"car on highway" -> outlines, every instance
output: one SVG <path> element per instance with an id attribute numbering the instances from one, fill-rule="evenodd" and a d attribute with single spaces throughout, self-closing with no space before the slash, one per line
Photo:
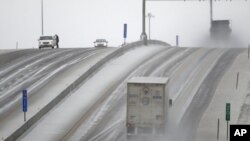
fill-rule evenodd
<path id="1" fill-rule="evenodd" d="M 38 38 L 39 45 L 39 49 L 43 48 L 48 47 L 54 48 L 56 45 L 56 38 L 53 36 L 40 36 L 39 40 Z"/>
<path id="2" fill-rule="evenodd" d="M 94 46 L 97 47 L 107 47 L 108 45 L 108 41 L 105 39 L 96 39 L 96 41 L 94 41 Z"/>

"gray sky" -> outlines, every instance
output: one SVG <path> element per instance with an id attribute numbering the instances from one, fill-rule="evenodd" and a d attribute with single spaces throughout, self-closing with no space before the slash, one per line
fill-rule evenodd
<path id="1" fill-rule="evenodd" d="M 106 38 L 112 46 L 117 46 L 123 43 L 123 24 L 128 23 L 128 43 L 139 39 L 141 32 L 141 12 L 142 0 L 44 0 L 44 31 L 46 35 L 58 34 L 60 37 L 60 45 L 64 47 L 84 47 L 93 46 L 93 41 L 98 38 Z M 162 40 L 171 44 L 175 45 L 175 35 L 180 35 L 180 45 L 185 46 L 200 46 L 202 42 L 209 34 L 209 1 L 202 2 L 194 1 L 185 2 L 181 1 L 154 2 L 150 1 L 147 4 L 147 12 L 150 12 L 156 16 L 152 20 L 151 38 Z M 38 44 L 37 40 L 41 33 L 41 17 L 40 0 L 0 0 L 0 49 L 10 49 L 14 48 L 18 40 L 20 48 L 37 48 Z M 228 19 L 232 20 L 233 35 L 240 39 L 245 46 L 250 43 L 250 2 L 243 0 L 235 0 L 232 2 L 215 2 L 214 9 L 214 19 Z"/>

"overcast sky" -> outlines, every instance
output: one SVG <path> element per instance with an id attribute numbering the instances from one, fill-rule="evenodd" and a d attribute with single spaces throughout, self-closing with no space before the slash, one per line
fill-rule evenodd
<path id="1" fill-rule="evenodd" d="M 141 16 L 142 0 L 44 0 L 44 31 L 45 35 L 51 35 L 58 34 L 60 38 L 60 45 L 64 47 L 88 47 L 93 46 L 93 41 L 98 38 L 106 38 L 111 46 L 119 46 L 123 41 L 123 24 L 128 23 L 128 42 L 136 41 L 140 38 L 141 30 Z M 197 1 L 184 1 L 147 2 L 147 12 L 151 12 L 155 16 L 152 20 L 151 38 L 165 41 L 171 44 L 175 45 L 175 37 L 178 33 L 180 37 L 180 45 L 185 46 L 200 46 L 204 40 L 209 36 L 209 1 L 201 2 Z M 19 48 L 37 48 L 38 44 L 37 40 L 41 33 L 41 0 L 0 0 L 0 49 L 10 49 L 15 48 L 17 40 L 19 44 Z M 234 2 L 218 1 L 214 3 L 214 19 L 228 19 L 232 20 L 233 35 L 240 39 L 244 46 L 250 43 L 250 1 L 240 0 L 232 0 Z"/>

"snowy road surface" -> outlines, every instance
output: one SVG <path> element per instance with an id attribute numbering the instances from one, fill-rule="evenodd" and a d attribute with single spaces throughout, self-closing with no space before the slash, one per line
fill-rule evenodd
<path id="1" fill-rule="evenodd" d="M 169 115 L 168 125 L 169 131 L 165 137 L 169 140 L 192 141 L 196 138 L 202 139 L 209 138 L 204 130 L 210 133 L 211 128 L 202 122 L 206 119 L 213 120 L 217 118 L 210 115 L 215 111 L 219 111 L 220 107 L 215 107 L 211 109 L 211 104 L 218 105 L 213 98 L 218 96 L 217 91 L 226 91 L 225 87 L 232 87 L 230 83 L 228 84 L 223 81 L 226 77 L 234 80 L 232 75 L 227 75 L 228 72 L 234 72 L 241 71 L 241 75 L 242 79 L 239 87 L 243 91 L 242 98 L 247 97 L 247 92 L 243 86 L 248 83 L 250 78 L 247 77 L 249 70 L 247 59 L 246 49 L 184 48 L 167 47 L 158 45 L 152 45 L 145 47 L 140 47 L 127 51 L 121 55 L 110 60 L 97 71 L 91 77 L 54 107 L 17 140 L 32 141 L 78 140 L 85 141 L 126 141 L 126 81 L 133 76 L 145 76 L 170 77 L 169 88 L 169 96 L 173 100 L 173 104 L 169 111 Z M 32 96 L 34 100 L 31 109 L 36 110 L 40 108 L 42 104 L 38 102 L 48 100 L 48 96 L 45 98 L 41 95 L 50 91 L 58 91 L 57 89 L 70 84 L 61 84 L 61 77 L 72 77 L 74 70 L 81 70 L 87 65 L 82 61 L 94 54 L 96 59 L 98 56 L 104 56 L 113 51 L 106 49 L 101 50 L 85 49 L 74 50 L 66 49 L 58 51 L 51 51 L 45 50 L 38 53 L 34 52 L 28 57 L 20 57 L 17 62 L 15 59 L 8 64 L 0 72 L 1 79 L 0 84 L 0 101 L 2 118 L 0 122 L 0 136 L 3 137 L 2 133 L 7 133 L 11 131 L 6 130 L 8 125 L 15 127 L 13 123 L 19 123 L 23 119 L 13 118 L 15 112 L 10 113 L 7 111 L 17 111 L 17 104 L 20 99 L 19 92 L 24 86 L 34 94 Z M 239 102 L 231 100 L 232 104 L 237 104 L 235 119 L 239 118 L 239 122 L 243 119 L 241 115 L 245 115 L 241 112 L 241 106 L 248 101 Z M 98 59 L 95 60 L 87 59 L 90 64 L 96 63 Z M 61 68 L 70 68 L 60 75 Z M 230 100 L 230 97 L 224 96 L 220 98 Z M 19 111 L 18 118 L 23 114 Z M 49 88 L 53 85 L 59 88 Z M 72 65 L 70 64 L 84 64 L 82 65 Z M 182 131 L 182 137 L 178 134 Z M 13 117 L 9 119 L 5 117 Z M 202 133 L 198 135 L 195 133 Z"/>
<path id="2" fill-rule="evenodd" d="M 3 65 L 5 67 L 1 67 L 0 74 L 1 78 L 0 85 L 1 92 L 0 90 L 0 132 L 3 139 L 15 131 L 15 128 L 17 128 L 23 124 L 20 104 L 21 98 L 20 92 L 24 89 L 28 89 L 29 103 L 29 108 L 28 119 L 36 113 L 46 105 L 50 100 L 55 98 L 61 91 L 65 89 L 65 85 L 67 85 L 75 79 L 79 77 L 86 69 L 90 67 L 106 55 L 115 49 L 102 50 L 104 49 L 85 48 L 87 49 L 67 49 L 45 50 L 33 50 L 19 51 L 14 54 L 9 54 L 9 62 Z M 68 78 L 62 74 L 70 68 L 74 68 L 75 65 L 80 65 L 84 62 L 88 62 L 90 64 L 85 64 L 86 68 L 82 67 L 83 69 L 76 73 L 76 71 L 72 71 L 73 75 Z M 16 54 L 20 54 L 21 51 L 22 55 L 18 58 Z M 57 83 L 55 83 L 55 78 L 59 79 Z M 45 91 L 53 89 L 53 88 L 57 88 L 52 91 Z M 39 102 L 32 103 L 37 100 Z"/>

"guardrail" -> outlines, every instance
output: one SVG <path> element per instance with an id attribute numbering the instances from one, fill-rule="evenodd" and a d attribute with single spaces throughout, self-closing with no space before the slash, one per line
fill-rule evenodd
<path id="1" fill-rule="evenodd" d="M 98 62 L 90 68 L 82 75 L 75 81 L 65 89 L 55 98 L 51 101 L 36 114 L 32 117 L 25 123 L 13 133 L 8 137 L 7 137 L 5 141 L 13 141 L 17 139 L 19 137 L 25 132 L 34 124 L 44 115 L 47 113 L 65 97 L 69 94 L 76 89 L 90 77 L 92 76 L 102 68 L 105 64 L 113 59 L 118 57 L 128 51 L 135 48 L 144 46 L 143 41 L 138 41 L 136 42 L 130 43 L 117 49 L 117 50 L 111 53 Z M 156 40 L 148 40 L 148 45 L 153 45 L 170 46 L 170 45 L 164 42 Z"/>

